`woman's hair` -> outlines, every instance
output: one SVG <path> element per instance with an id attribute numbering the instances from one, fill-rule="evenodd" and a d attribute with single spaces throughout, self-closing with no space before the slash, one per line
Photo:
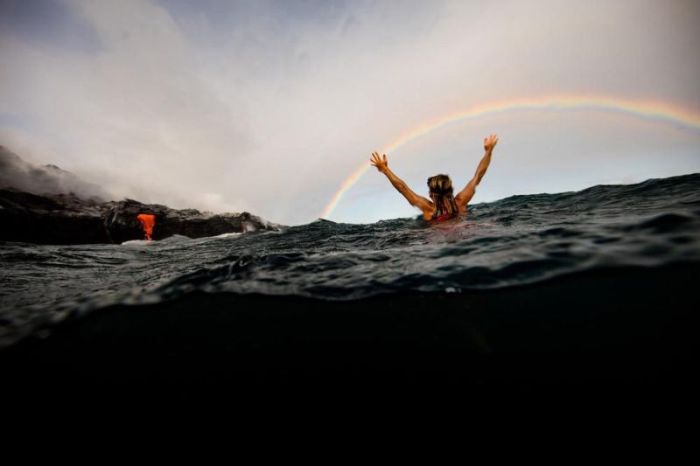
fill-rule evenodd
<path id="1" fill-rule="evenodd" d="M 458 208 L 453 196 L 453 189 L 451 180 L 448 175 L 440 174 L 428 178 L 427 182 L 430 192 L 430 196 L 436 207 L 432 219 L 445 214 L 456 215 L 458 212 Z"/>

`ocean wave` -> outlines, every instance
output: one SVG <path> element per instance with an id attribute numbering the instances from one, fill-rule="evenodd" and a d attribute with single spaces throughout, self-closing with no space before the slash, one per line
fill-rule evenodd
<path id="1" fill-rule="evenodd" d="M 540 283 L 560 277 L 618 268 L 658 268 L 674 264 L 700 262 L 700 173 L 624 186 L 596 186 L 579 192 L 514 196 L 494 202 L 473 205 L 462 220 L 435 229 L 419 217 L 382 220 L 372 224 L 344 224 L 321 219 L 305 225 L 282 228 L 278 231 L 256 231 L 194 240 L 178 236 L 161 241 L 130 241 L 121 245 L 89 245 L 55 246 L 4 242 L 0 248 L 0 318 L 0 340 L 7 342 L 63 319 L 115 304 L 133 304 L 166 301 L 196 291 L 309 297 L 328 300 L 362 299 L 377 295 L 414 292 L 433 293 L 483 292 Z"/>

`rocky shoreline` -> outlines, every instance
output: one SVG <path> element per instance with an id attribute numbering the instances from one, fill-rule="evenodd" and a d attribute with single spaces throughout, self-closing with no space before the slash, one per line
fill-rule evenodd
<path id="1" fill-rule="evenodd" d="M 9 188 L 0 190 L 0 241 L 12 241 L 45 244 L 84 244 L 117 243 L 145 238 L 143 227 L 136 217 L 140 214 L 154 215 L 156 220 L 152 236 L 155 241 L 175 235 L 181 235 L 193 238 L 212 236 L 228 233 L 279 229 L 280 225 L 273 224 L 247 212 L 237 213 L 212 214 L 194 209 L 174 209 L 158 204 L 146 204 L 130 199 L 105 202 L 97 198 L 84 199 L 74 194 L 34 194 Z"/>

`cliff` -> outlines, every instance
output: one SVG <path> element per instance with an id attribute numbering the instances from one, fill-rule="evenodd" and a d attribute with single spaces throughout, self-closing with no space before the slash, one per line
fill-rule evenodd
<path id="1" fill-rule="evenodd" d="M 136 216 L 140 214 L 150 214 L 156 216 L 152 239 L 159 240 L 176 234 L 194 238 L 219 235 L 226 233 L 276 229 L 280 227 L 247 212 L 218 214 L 204 213 L 194 209 L 174 209 L 158 204 L 144 204 L 132 199 L 104 202 L 96 198 L 84 199 L 73 194 L 34 194 L 10 188 L 0 190 L 0 241 L 12 241 L 49 244 L 119 243 L 145 237 L 144 231 Z"/>

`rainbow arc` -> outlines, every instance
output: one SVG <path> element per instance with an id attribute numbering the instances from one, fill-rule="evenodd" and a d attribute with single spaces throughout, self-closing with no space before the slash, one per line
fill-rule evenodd
<path id="1" fill-rule="evenodd" d="M 418 138 L 452 123 L 462 120 L 475 119 L 483 116 L 520 110 L 545 110 L 558 111 L 577 110 L 608 111 L 626 114 L 663 123 L 677 125 L 694 130 L 700 130 L 700 113 L 665 102 L 653 100 L 635 100 L 603 96 L 579 95 L 551 95 L 543 97 L 515 99 L 489 102 L 451 113 L 424 123 L 402 134 L 391 143 L 381 149 L 380 153 L 392 153 L 401 147 Z M 363 161 L 341 184 L 321 213 L 320 218 L 327 218 L 335 209 L 343 196 L 372 167 L 368 161 Z"/>

